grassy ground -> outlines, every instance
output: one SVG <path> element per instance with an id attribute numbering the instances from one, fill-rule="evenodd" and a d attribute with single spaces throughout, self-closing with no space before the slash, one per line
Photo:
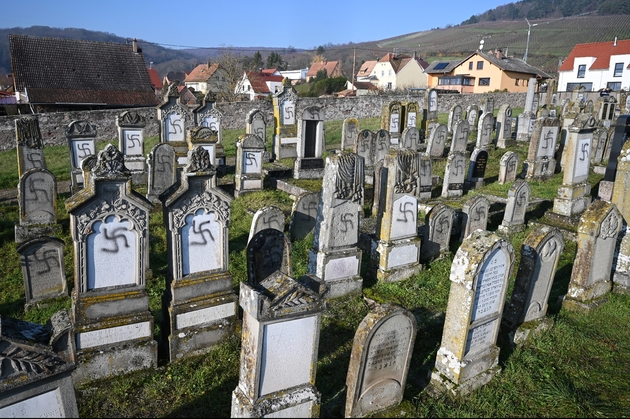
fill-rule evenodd
<path id="1" fill-rule="evenodd" d="M 554 327 L 542 336 L 515 349 L 499 340 L 501 372 L 487 385 L 464 398 L 433 398 L 424 391 L 440 344 L 450 284 L 449 275 L 452 258 L 459 244 L 453 241 L 450 255 L 425 265 L 420 273 L 404 281 L 387 284 L 368 279 L 364 280 L 364 295 L 379 302 L 394 302 L 410 310 L 417 320 L 418 330 L 403 400 L 400 404 L 376 415 L 386 417 L 628 417 L 630 410 L 630 382 L 627 378 L 630 356 L 630 296 L 613 294 L 606 304 L 588 314 L 566 312 L 557 299 L 566 293 L 576 250 L 576 243 L 568 241 L 562 254 L 551 292 L 548 314 L 554 321 Z M 240 338 L 238 334 L 223 341 L 208 354 L 175 363 L 160 360 L 158 368 L 91 383 L 75 389 L 81 417 L 230 417 L 231 393 L 237 385 L 240 360 Z M 317 369 L 316 385 L 321 394 L 321 417 L 343 417 L 346 375 L 355 331 L 369 309 L 362 297 L 343 297 L 330 301 L 322 322 Z M 17 204 L 0 205 L 0 276 L 2 283 L 0 315 L 44 324 L 60 307 L 70 309 L 70 298 L 65 298 L 48 307 L 24 311 L 24 283 L 12 230 L 19 214 Z M 283 191 L 268 189 L 236 198 L 232 204 L 229 231 L 229 266 L 234 278 L 234 291 L 246 277 L 245 250 L 253 213 L 264 205 L 277 204 L 285 213 L 288 222 L 293 200 Z M 155 339 L 162 339 L 159 328 L 161 296 L 164 290 L 167 271 L 166 238 L 161 211 L 154 210 L 150 218 L 150 265 L 154 274 L 147 284 L 151 309 L 156 319 Z M 507 295 L 510 299 L 523 241 L 555 197 L 562 177 L 559 173 L 547 182 L 531 182 L 531 199 L 540 202 L 531 206 L 526 218 L 530 225 L 525 231 L 509 237 L 516 254 L 516 262 Z M 473 194 L 482 193 L 506 198 L 510 185 L 497 184 L 500 157 L 506 150 L 490 151 L 484 188 L 445 203 L 459 209 Z M 73 253 L 68 218 L 64 205 L 67 194 L 58 197 L 58 219 L 63 228 L 66 269 L 69 287 L 73 287 Z M 68 153 L 66 147 L 50 147 L 45 150 L 48 167 L 60 180 L 69 179 Z M 0 181 L 4 188 L 16 187 L 16 151 L 0 153 Z M 306 261 L 313 237 L 312 233 L 304 239 L 294 242 L 292 250 L 294 277 L 306 273 Z M 326 143 L 329 150 L 339 146 L 341 139 L 341 121 L 326 122 Z M 225 153 L 233 157 L 234 143 L 244 131 L 224 131 Z M 492 208 L 488 230 L 496 230 L 502 219 L 502 206 L 496 203 Z M 377 119 L 360 120 L 360 129 L 378 129 L 380 123 Z M 528 151 L 525 146 L 514 146 L 522 163 Z M 434 174 L 443 174 L 443 162 L 434 165 Z M 594 187 L 602 176 L 592 173 L 590 180 Z M 317 182 L 305 182 L 303 187 L 317 189 Z M 158 138 L 148 138 L 147 151 Z M 442 185 L 436 185 L 433 196 L 438 197 Z M 368 254 L 363 254 L 363 270 L 367 267 Z M 371 195 L 371 188 L 366 187 L 366 197 Z M 419 214 L 419 222 L 424 223 L 424 214 Z M 446 115 L 440 115 L 441 122 L 446 123 Z M 107 141 L 97 145 L 102 150 Z M 366 215 L 370 204 L 366 202 Z"/>

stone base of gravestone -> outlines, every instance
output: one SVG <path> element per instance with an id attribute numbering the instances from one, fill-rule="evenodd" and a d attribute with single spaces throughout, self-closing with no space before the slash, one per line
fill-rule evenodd
<path id="1" fill-rule="evenodd" d="M 75 385 L 79 386 L 97 380 L 123 375 L 132 372 L 157 367 L 158 349 L 157 341 L 153 339 L 153 332 L 154 320 L 152 315 L 148 313 L 125 318 L 125 324 L 112 324 L 110 316 L 110 321 L 91 323 L 87 326 L 74 325 L 74 334 L 77 352 L 77 366 L 72 375 Z"/>
<path id="2" fill-rule="evenodd" d="M 463 380 L 457 385 L 444 376 L 438 371 L 433 371 L 431 375 L 430 384 L 426 389 L 427 393 L 435 398 L 439 398 L 443 396 L 444 393 L 449 393 L 454 396 L 459 397 L 468 395 L 476 389 L 483 386 L 488 383 L 497 375 L 501 372 L 501 366 L 495 365 L 494 367 L 487 369 L 479 374 L 475 375 L 471 378 Z M 471 365 L 469 364 L 463 368 L 468 369 Z M 497 348 L 496 359 L 498 359 L 498 350 Z M 473 362 L 474 366 L 476 366 L 477 362 Z"/>
<path id="3" fill-rule="evenodd" d="M 554 203 L 552 212 L 567 217 L 569 217 L 580 214 L 585 211 L 591 202 L 592 199 L 590 195 L 591 185 L 585 181 L 574 185 L 563 185 L 558 188 L 558 196 L 554 199 Z"/>
<path id="4" fill-rule="evenodd" d="M 232 397 L 231 418 L 256 418 L 267 417 L 272 418 L 276 417 L 297 418 L 320 418 L 321 395 L 311 384 L 300 388 L 294 388 L 290 392 L 280 393 L 276 392 L 260 397 L 252 404 L 247 396 L 244 394 L 239 386 L 232 392 Z"/>
<path id="5" fill-rule="evenodd" d="M 475 178 L 471 180 L 465 180 L 464 187 L 466 191 L 483 188 L 485 185 L 485 180 L 482 178 Z"/>
<path id="6" fill-rule="evenodd" d="M 547 317 L 543 317 L 531 321 L 522 323 L 517 329 L 509 332 L 507 337 L 512 345 L 521 345 L 531 338 L 539 336 L 546 331 L 551 329 L 554 323 L 553 319 Z"/>
<path id="7" fill-rule="evenodd" d="M 501 138 L 496 140 L 498 141 L 497 142 L 496 147 L 499 148 L 503 149 L 510 148 L 514 147 L 516 145 L 516 141 L 511 138 L 507 139 Z"/>
<path id="8" fill-rule="evenodd" d="M 372 264 L 376 279 L 383 282 L 395 282 L 404 280 L 416 274 L 422 270 L 422 266 L 419 261 L 420 259 L 421 241 L 419 237 L 404 239 L 387 242 L 389 241 L 380 240 L 372 244 Z"/>
<path id="9" fill-rule="evenodd" d="M 125 156 L 124 161 L 125 166 L 131 173 L 131 177 L 132 185 L 136 186 L 141 185 L 147 185 L 148 180 L 148 176 L 146 159 L 141 156 L 136 157 L 134 156 Z"/>
<path id="10" fill-rule="evenodd" d="M 274 178 L 293 178 L 293 169 L 277 162 L 264 163 L 263 170 L 267 177 Z"/>
<path id="11" fill-rule="evenodd" d="M 292 196 L 297 197 L 305 193 L 311 192 L 308 190 L 279 179 L 274 179 L 270 182 L 272 187 L 285 192 Z"/>
<path id="12" fill-rule="evenodd" d="M 577 312 L 583 312 L 587 313 L 600 306 L 604 304 L 608 301 L 609 295 L 604 295 L 598 298 L 586 301 L 578 300 L 565 295 L 561 297 L 562 303 L 562 307 L 566 310 Z M 607 289 L 610 290 L 610 285 Z M 599 284 L 602 285 L 601 281 Z"/>
<path id="13" fill-rule="evenodd" d="M 52 237 L 58 237 L 61 233 L 63 228 L 61 224 L 49 224 L 27 225 L 23 225 L 15 224 L 15 243 L 20 244 L 37 237 L 47 236 Z"/>
<path id="14" fill-rule="evenodd" d="M 263 190 L 264 186 L 264 180 L 260 176 L 250 177 L 246 175 L 242 175 L 235 178 L 235 183 L 234 196 L 238 197 L 246 193 L 255 191 L 259 191 Z"/>
<path id="15" fill-rule="evenodd" d="M 545 180 L 551 178 L 556 172 L 556 160 L 553 158 L 542 158 L 542 159 L 531 161 L 533 160 L 525 160 L 523 163 L 523 172 L 525 172 L 525 178 L 529 180 L 532 179 Z"/>
<path id="16" fill-rule="evenodd" d="M 509 235 L 523 231 L 526 229 L 526 224 L 514 224 L 510 225 L 506 224 L 502 224 L 498 226 L 498 232 L 503 234 L 505 235 Z"/>
<path id="17" fill-rule="evenodd" d="M 362 254 L 361 250 L 353 248 L 342 250 L 316 253 L 311 250 L 309 257 L 309 266 L 308 271 L 313 272 L 328 285 L 329 289 L 327 296 L 329 298 L 336 298 L 341 296 L 358 294 L 362 293 L 363 279 L 360 274 Z"/>
<path id="18" fill-rule="evenodd" d="M 324 160 L 321 158 L 305 158 L 301 159 L 297 158 L 294 163 L 293 176 L 296 179 L 319 179 L 323 178 L 324 172 Z"/>
<path id="19" fill-rule="evenodd" d="M 598 187 L 598 195 L 600 199 L 609 202 L 611 202 L 613 193 L 614 182 L 612 181 L 601 180 Z"/>
<path id="20" fill-rule="evenodd" d="M 298 137 L 282 137 L 274 134 L 272 147 L 273 151 L 272 159 L 277 160 L 287 158 L 295 158 L 298 156 L 297 151 L 297 147 Z"/>

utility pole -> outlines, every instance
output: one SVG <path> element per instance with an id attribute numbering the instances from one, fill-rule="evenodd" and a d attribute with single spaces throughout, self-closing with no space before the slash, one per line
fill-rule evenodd
<path id="1" fill-rule="evenodd" d="M 352 80 L 353 90 L 355 87 L 354 85 L 355 81 L 355 73 L 356 55 L 356 47 L 354 47 L 353 50 L 353 65 L 352 76 Z"/>

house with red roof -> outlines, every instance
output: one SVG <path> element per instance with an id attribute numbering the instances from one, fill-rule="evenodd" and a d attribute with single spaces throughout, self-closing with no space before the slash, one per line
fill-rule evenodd
<path id="1" fill-rule="evenodd" d="M 251 100 L 263 99 L 282 90 L 282 86 L 283 76 L 279 75 L 269 74 L 269 72 L 259 71 L 261 72 L 250 71 L 248 72 L 244 72 L 243 78 L 240 80 L 235 89 L 235 94 L 241 97 Z"/>
<path id="2" fill-rule="evenodd" d="M 306 74 L 306 81 L 308 82 L 316 77 L 318 72 L 322 70 L 326 70 L 327 77 L 331 78 L 344 76 L 343 75 L 340 61 L 319 61 L 321 62 L 312 63 L 308 70 Z"/>
<path id="3" fill-rule="evenodd" d="M 364 82 L 368 81 L 376 85 L 379 89 L 386 90 L 402 90 L 410 88 L 427 88 L 427 77 L 425 70 L 429 65 L 429 63 L 413 54 L 414 55 L 388 53 L 383 57 L 376 61 L 367 61 L 362 64 L 356 76 L 356 80 L 360 82 Z"/>
<path id="4" fill-rule="evenodd" d="M 228 91 L 229 86 L 228 82 L 229 78 L 225 70 L 217 63 L 207 64 L 201 64 L 194 68 L 184 79 L 184 85 L 188 88 L 193 88 L 195 92 L 200 92 L 204 94 L 210 91 L 216 94 L 220 94 Z"/>
<path id="5" fill-rule="evenodd" d="M 156 95 L 161 96 L 161 91 L 163 87 L 163 83 L 158 73 L 155 69 L 151 68 L 148 69 L 148 70 L 151 83 L 152 86 L 156 94 Z"/>
<path id="6" fill-rule="evenodd" d="M 617 91 L 621 89 L 628 90 L 630 86 L 630 40 L 619 40 L 615 37 L 614 41 L 580 44 L 576 45 L 558 68 L 558 91 L 572 91 L 575 87 L 582 86 L 588 91 L 596 91 L 609 88 L 613 91 Z"/>

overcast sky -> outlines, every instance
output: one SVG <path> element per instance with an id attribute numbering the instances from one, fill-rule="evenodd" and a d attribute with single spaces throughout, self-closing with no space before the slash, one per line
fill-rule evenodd
<path id="1" fill-rule="evenodd" d="M 76 1 L 64 0 L 15 0 L 3 2 L 0 23 L 1 28 L 27 27 L 39 25 L 57 28 L 77 28 L 110 33 L 120 37 L 135 38 L 172 48 L 191 47 L 290 47 L 312 49 L 320 45 L 354 43 L 375 41 L 410 33 L 457 25 L 472 16 L 511 2 L 503 0 L 451 0 L 445 3 L 425 0 L 371 1 L 320 0 L 315 2 L 278 0 L 272 1 L 177 1 L 155 0 L 151 1 L 89 0 Z"/>

